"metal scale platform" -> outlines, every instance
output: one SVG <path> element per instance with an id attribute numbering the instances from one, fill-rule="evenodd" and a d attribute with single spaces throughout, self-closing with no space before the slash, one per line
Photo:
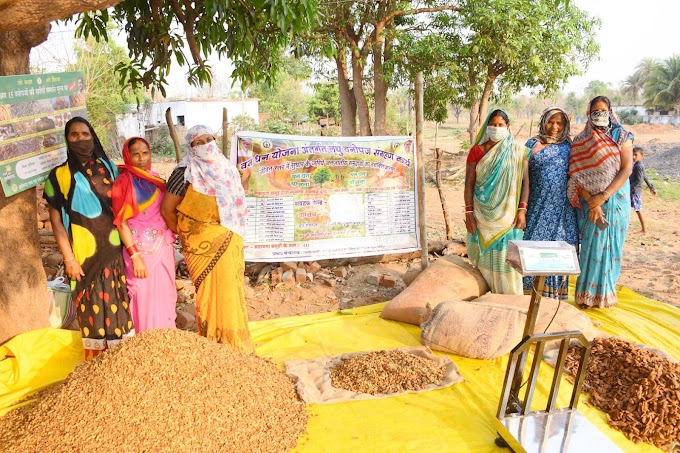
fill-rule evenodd
<path id="1" fill-rule="evenodd" d="M 546 276 L 576 276 L 581 274 L 574 246 L 562 241 L 510 241 L 506 261 L 522 275 L 536 277 L 522 340 L 510 353 L 500 401 L 495 422 L 499 437 L 496 441 L 497 446 L 508 447 L 515 452 L 534 452 L 539 453 L 568 452 L 579 453 L 591 451 L 601 453 L 622 452 L 613 442 L 576 410 L 582 387 L 591 345 L 580 331 L 571 331 L 537 334 L 533 334 Z M 548 398 L 545 404 L 545 410 L 535 411 L 530 410 L 546 342 L 561 341 Z M 573 388 L 569 406 L 565 408 L 555 408 L 568 348 L 572 340 L 576 340 L 585 348 Z M 528 356 L 533 347 L 533 357 L 528 376 L 523 382 Z"/>

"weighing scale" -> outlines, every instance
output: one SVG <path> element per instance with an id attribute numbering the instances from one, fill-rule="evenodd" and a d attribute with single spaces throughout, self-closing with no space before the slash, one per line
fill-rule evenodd
<path id="1" fill-rule="evenodd" d="M 510 353 L 496 420 L 496 428 L 500 437 L 496 439 L 496 445 L 503 447 L 508 447 L 515 452 L 578 452 L 595 451 L 599 453 L 620 452 L 618 447 L 576 410 L 581 391 L 591 344 L 580 331 L 570 331 L 533 334 L 546 276 L 576 276 L 581 274 L 575 247 L 563 241 L 509 241 L 506 262 L 524 276 L 536 276 L 522 340 Z M 545 346 L 550 341 L 561 341 L 545 410 L 530 411 Z M 572 340 L 578 341 L 584 348 L 575 380 L 569 406 L 565 408 L 555 407 L 569 345 Z M 533 346 L 534 353 L 528 377 L 523 383 L 524 372 L 529 353 Z M 523 386 L 525 390 L 521 396 Z"/>

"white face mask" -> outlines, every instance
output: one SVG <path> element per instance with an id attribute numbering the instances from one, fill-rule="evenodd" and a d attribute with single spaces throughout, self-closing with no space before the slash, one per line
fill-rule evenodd
<path id="1" fill-rule="evenodd" d="M 503 140 L 507 137 L 509 133 L 509 129 L 506 127 L 498 127 L 488 126 L 486 132 L 490 140 L 494 142 L 499 142 Z"/>
<path id="2" fill-rule="evenodd" d="M 610 116 L 608 111 L 592 111 L 590 117 L 591 115 L 591 120 L 593 124 L 598 127 L 605 127 L 609 126 L 610 120 Z"/>
<path id="3" fill-rule="evenodd" d="M 192 147 L 192 149 L 197 156 L 203 159 L 209 160 L 215 158 L 216 154 L 221 154 L 214 140 L 205 144 Z"/>

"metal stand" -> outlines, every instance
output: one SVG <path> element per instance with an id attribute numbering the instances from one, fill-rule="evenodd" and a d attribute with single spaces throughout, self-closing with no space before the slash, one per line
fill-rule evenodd
<path id="1" fill-rule="evenodd" d="M 522 275 L 536 275 L 522 341 L 510 353 L 495 423 L 499 437 L 496 441 L 496 445 L 510 448 L 516 452 L 574 452 L 595 451 L 601 453 L 622 451 L 576 410 L 586 372 L 586 366 L 590 353 L 591 343 L 578 331 L 571 331 L 537 334 L 533 334 L 545 283 L 546 275 L 579 275 L 577 262 L 575 270 L 572 263 L 565 263 L 565 271 L 556 270 L 554 261 L 545 260 L 550 267 L 549 271 L 534 270 L 526 271 L 524 257 L 519 265 L 517 260 L 511 263 Z M 560 340 L 559 352 L 553 373 L 549 395 L 544 410 L 530 411 L 546 343 Z M 555 408 L 569 345 L 572 340 L 576 340 L 584 347 L 568 408 Z M 513 241 L 514 251 L 520 255 L 523 247 L 533 252 L 546 249 L 546 243 L 540 243 L 538 247 L 532 248 L 532 241 Z M 527 360 L 533 346 L 533 358 L 527 379 L 523 382 Z M 564 246 L 573 247 L 563 243 L 554 243 L 556 248 L 561 250 Z M 523 396 L 520 390 L 526 386 Z M 553 252 L 549 258 L 555 258 Z"/>

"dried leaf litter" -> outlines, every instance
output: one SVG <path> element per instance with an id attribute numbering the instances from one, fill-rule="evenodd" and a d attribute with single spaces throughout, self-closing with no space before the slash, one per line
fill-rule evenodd
<path id="1" fill-rule="evenodd" d="M 609 424 L 626 435 L 632 441 L 649 443 L 667 451 L 680 451 L 680 364 L 671 362 L 666 358 L 652 351 L 641 348 L 627 341 L 613 337 L 606 339 L 596 338 L 593 342 L 583 387 L 584 391 L 590 392 L 589 403 L 607 413 Z M 574 375 L 578 370 L 578 362 L 582 353 L 582 347 L 571 347 L 564 367 Z"/>
<path id="2" fill-rule="evenodd" d="M 304 405 L 298 398 L 291 380 L 270 361 L 240 352 L 189 332 L 171 329 L 159 329 L 144 332 L 91 361 L 83 363 L 62 383 L 43 391 L 37 402 L 15 409 L 0 419 L 0 450 L 15 452 L 63 452 L 96 450 L 150 452 L 162 451 L 249 452 L 279 452 L 291 450 L 306 427 L 307 415 Z"/>
<path id="3" fill-rule="evenodd" d="M 382 350 L 351 357 L 334 366 L 331 370 L 331 382 L 334 387 L 356 392 L 374 395 L 396 393 L 408 390 L 422 390 L 431 384 L 440 385 L 445 373 L 445 367 L 440 367 L 431 360 L 398 350 Z"/>

